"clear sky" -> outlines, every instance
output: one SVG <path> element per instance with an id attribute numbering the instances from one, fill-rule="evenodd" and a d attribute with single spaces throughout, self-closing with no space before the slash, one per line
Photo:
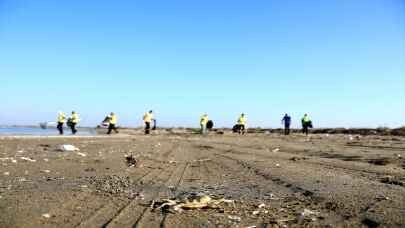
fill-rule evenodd
<path id="1" fill-rule="evenodd" d="M 292 114 L 294 126 L 298 126 L 300 117 L 306 112 L 312 117 L 315 127 L 371 127 L 386 126 L 395 127 L 405 125 L 405 0 L 265 0 L 261 1 L 221 0 L 190 1 L 84 0 L 57 1 L 51 0 L 0 0 L 0 95 L 1 99 L 0 124 L 28 124 L 55 120 L 58 109 L 67 112 L 75 110 L 82 116 L 82 125 L 95 126 L 111 111 L 117 112 L 121 125 L 140 126 L 143 112 L 153 109 L 160 124 L 166 126 L 198 126 L 200 114 L 207 113 L 217 126 L 232 126 L 242 111 L 247 114 L 249 126 L 278 127 L 285 112 Z"/>

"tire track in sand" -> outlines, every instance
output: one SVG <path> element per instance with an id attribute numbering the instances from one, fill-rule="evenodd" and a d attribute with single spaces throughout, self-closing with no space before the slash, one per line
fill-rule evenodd
<path id="1" fill-rule="evenodd" d="M 138 227 L 138 223 L 149 216 L 150 204 L 141 204 L 134 201 L 131 201 L 120 210 L 115 216 L 105 223 L 102 227 Z M 144 183 L 141 191 L 144 192 L 145 201 L 152 201 L 156 199 L 160 192 L 166 187 L 167 183 L 180 167 L 181 166 L 175 166 L 172 164 L 166 164 L 159 174 L 159 175 L 152 179 L 147 183 Z M 173 148 L 170 153 L 167 152 L 161 155 L 166 158 L 172 154 L 178 149 L 178 145 L 176 145 L 174 150 Z"/>
<path id="2" fill-rule="evenodd" d="M 105 205 L 104 205 L 99 208 L 85 220 L 76 225 L 75 227 L 85 228 L 90 227 L 101 227 L 109 221 L 111 220 L 126 207 L 134 201 L 132 199 L 130 202 L 126 201 L 122 203 L 117 203 L 113 201 L 111 201 Z M 137 185 L 146 180 L 149 180 L 157 176 L 164 172 L 164 169 L 156 169 L 143 175 L 137 180 Z"/>
<path id="3" fill-rule="evenodd" d="M 168 184 L 175 182 L 175 184 L 173 187 L 171 197 L 175 197 L 178 192 L 180 185 L 183 183 L 186 171 L 189 169 L 190 164 L 191 163 L 187 162 L 186 163 L 181 171 L 181 175 L 180 173 L 179 178 L 174 178 L 168 182 L 170 183 Z M 168 219 L 168 215 L 169 214 L 165 213 L 160 223 L 160 227 L 166 227 L 166 222 Z"/>
<path id="4" fill-rule="evenodd" d="M 111 202 L 104 205 L 100 207 L 86 219 L 75 226 L 76 227 L 104 227 L 110 223 L 125 210 L 133 204 L 134 204 L 136 200 L 130 200 L 129 202 L 125 200 L 125 203 L 121 203 Z M 154 179 L 159 177 L 163 173 L 166 171 L 167 165 L 165 168 L 161 168 L 155 169 L 151 171 L 146 171 L 140 175 L 140 177 L 134 182 L 138 183 L 135 185 L 151 185 Z M 164 154 L 169 155 L 175 151 L 175 146 L 174 146 Z M 143 182 L 147 181 L 147 183 Z"/>

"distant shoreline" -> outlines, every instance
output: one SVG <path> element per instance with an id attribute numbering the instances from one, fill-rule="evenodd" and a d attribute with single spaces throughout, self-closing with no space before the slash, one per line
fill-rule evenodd
<path id="1" fill-rule="evenodd" d="M 27 128 L 42 129 L 39 125 L 0 125 L 0 128 Z M 87 126 L 80 127 L 80 126 L 76 128 L 81 129 L 96 129 L 96 127 L 85 127 Z M 56 128 L 56 126 L 55 126 L 50 126 L 46 128 L 51 129 Z"/>
<path id="2" fill-rule="evenodd" d="M 405 127 L 395 128 L 346 128 L 339 127 L 335 128 L 315 128 L 310 130 L 311 134 L 340 134 L 363 135 L 384 135 L 401 136 L 405 136 Z M 159 127 L 157 131 L 162 131 L 170 133 L 172 132 L 195 133 L 199 131 L 199 128 L 177 127 L 176 128 L 170 127 Z M 283 128 L 261 128 L 257 127 L 255 128 L 247 128 L 248 133 L 264 134 L 269 133 L 276 133 L 283 134 Z M 0 128 L 28 128 L 41 129 L 41 126 L 29 125 L 0 125 Z M 99 128 L 95 127 L 78 127 L 78 129 L 83 130 L 95 131 L 100 134 L 104 130 L 108 129 L 104 127 Z M 214 128 L 211 132 L 222 134 L 226 132 L 230 132 L 233 130 L 230 128 Z M 119 129 L 130 132 L 133 131 L 141 131 L 144 129 L 140 127 L 135 128 L 133 127 L 119 127 Z M 292 133 L 297 133 L 301 132 L 301 129 L 294 128 L 296 129 L 291 129 Z M 53 129 L 56 127 L 50 127 L 47 129 Z"/>

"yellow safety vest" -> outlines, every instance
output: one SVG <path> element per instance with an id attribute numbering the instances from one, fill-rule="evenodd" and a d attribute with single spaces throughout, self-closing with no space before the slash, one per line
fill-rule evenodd
<path id="1" fill-rule="evenodd" d="M 71 119 L 72 123 L 78 123 L 79 121 L 79 117 L 77 113 L 73 114 L 72 113 Z"/>
<path id="2" fill-rule="evenodd" d="M 200 122 L 201 125 L 206 125 L 208 122 L 209 121 L 208 116 L 202 116 Z"/>
<path id="3" fill-rule="evenodd" d="M 246 125 L 246 117 L 243 117 L 241 116 L 238 121 L 238 124 L 242 125 Z"/>
<path id="4" fill-rule="evenodd" d="M 58 123 L 64 123 L 66 118 L 65 114 L 63 113 L 62 113 L 58 115 Z"/>
<path id="5" fill-rule="evenodd" d="M 110 120 L 110 124 L 116 124 L 117 122 L 117 116 L 116 115 L 112 115 Z"/>
<path id="6" fill-rule="evenodd" d="M 152 114 L 148 113 L 147 112 L 144 116 L 144 118 L 143 118 L 145 123 L 149 123 L 152 122 L 153 116 Z"/>

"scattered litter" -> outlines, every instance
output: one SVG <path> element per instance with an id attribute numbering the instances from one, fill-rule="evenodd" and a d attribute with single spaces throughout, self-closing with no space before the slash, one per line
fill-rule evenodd
<path id="1" fill-rule="evenodd" d="M 263 203 L 259 205 L 258 206 L 259 210 L 253 211 L 252 214 L 256 216 L 263 212 L 263 213 L 268 214 L 268 211 L 266 210 L 261 210 L 264 209 L 266 206 L 267 205 Z"/>
<path id="2" fill-rule="evenodd" d="M 46 158 L 42 160 L 46 161 L 44 162 L 49 162 L 49 159 Z"/>
<path id="3" fill-rule="evenodd" d="M 318 219 L 313 216 L 316 216 L 320 214 L 320 212 L 313 211 L 306 209 L 304 209 L 304 211 L 298 215 L 298 220 L 308 220 L 313 222 L 317 220 Z"/>
<path id="4" fill-rule="evenodd" d="M 84 188 L 88 188 L 88 186 L 86 185 L 82 185 L 79 187 Z"/>
<path id="5" fill-rule="evenodd" d="M 48 170 L 43 170 L 40 172 L 46 173 L 50 173 L 52 171 Z"/>
<path id="6" fill-rule="evenodd" d="M 193 193 L 189 194 L 189 192 L 186 197 L 182 199 L 165 199 L 159 202 L 152 202 L 151 208 L 155 209 L 164 210 L 168 210 L 172 209 L 177 212 L 181 212 L 184 210 L 207 209 L 220 209 L 220 204 L 234 204 L 234 201 L 225 199 L 224 198 L 216 200 L 207 195 Z"/>
<path id="7" fill-rule="evenodd" d="M 0 161 L 4 161 L 2 162 L 9 160 L 11 160 L 12 163 L 17 163 L 17 160 L 13 158 L 9 158 L 8 157 L 4 158 L 0 158 Z"/>
<path id="8" fill-rule="evenodd" d="M 132 155 L 128 155 L 124 158 L 126 158 L 126 162 L 128 166 L 128 167 L 132 167 L 141 168 L 144 166 L 143 162 L 137 159 Z"/>
<path id="9" fill-rule="evenodd" d="M 308 158 L 304 157 L 293 157 L 288 160 L 290 160 L 296 162 L 302 160 L 308 160 Z"/>
<path id="10" fill-rule="evenodd" d="M 378 195 L 376 198 L 376 200 L 381 200 L 379 201 L 386 200 L 390 200 L 390 198 L 383 195 Z"/>
<path id="11" fill-rule="evenodd" d="M 265 195 L 265 199 L 275 200 L 279 200 L 279 198 L 276 198 L 274 194 L 272 193 L 268 193 L 266 194 Z"/>
<path id="12" fill-rule="evenodd" d="M 276 168 L 277 166 L 278 168 L 282 166 L 280 164 L 276 164 Z"/>
<path id="13" fill-rule="evenodd" d="M 83 157 L 86 157 L 87 155 L 83 153 L 79 152 L 76 154 Z"/>
<path id="14" fill-rule="evenodd" d="M 298 159 L 300 158 L 294 157 L 289 160 L 293 161 L 295 161 L 293 162 L 300 160 Z"/>
<path id="15" fill-rule="evenodd" d="M 304 219 L 311 216 L 315 215 L 319 215 L 321 213 L 313 211 L 306 209 L 305 208 L 303 212 L 299 214 L 299 218 L 302 219 Z"/>
<path id="16" fill-rule="evenodd" d="M 10 172 L 5 172 L 3 173 L 5 176 L 9 176 L 10 174 Z"/>
<path id="17" fill-rule="evenodd" d="M 241 222 L 241 218 L 238 216 L 233 216 L 229 215 L 228 218 L 230 220 L 234 222 L 240 223 Z"/>
<path id="18" fill-rule="evenodd" d="M 127 165 L 130 167 L 135 167 L 137 163 L 137 160 L 132 156 L 134 155 L 128 155 L 124 158 L 126 158 Z"/>
<path id="19" fill-rule="evenodd" d="M 18 151 L 16 152 L 18 153 L 24 153 L 24 150 L 20 150 Z"/>
<path id="20" fill-rule="evenodd" d="M 81 150 L 73 145 L 62 145 L 59 147 L 59 151 L 66 152 L 76 151 L 80 151 Z"/>
<path id="21" fill-rule="evenodd" d="M 169 164 L 174 164 L 178 162 L 172 160 L 171 160 L 170 159 Z"/>
<path id="22" fill-rule="evenodd" d="M 30 158 L 24 157 L 22 157 L 19 159 L 31 162 L 35 162 L 37 161 Z"/>
<path id="23" fill-rule="evenodd" d="M 130 193 L 129 198 L 130 199 L 140 200 L 144 200 L 145 198 L 144 194 L 140 193 L 132 193 L 134 192 Z"/>
<path id="24" fill-rule="evenodd" d="M 47 213 L 45 214 L 44 214 L 41 216 L 48 219 L 51 218 L 51 215 Z"/>
<path id="25" fill-rule="evenodd" d="M 275 148 L 277 149 L 272 150 L 272 152 L 276 153 L 280 151 L 280 148 Z"/>
<path id="26" fill-rule="evenodd" d="M 66 179 L 63 177 L 48 177 L 47 176 L 46 181 L 60 181 Z M 55 173 L 58 174 L 60 173 Z"/>
<path id="27" fill-rule="evenodd" d="M 28 180 L 25 178 L 19 178 L 18 181 L 21 182 L 26 182 Z"/>

